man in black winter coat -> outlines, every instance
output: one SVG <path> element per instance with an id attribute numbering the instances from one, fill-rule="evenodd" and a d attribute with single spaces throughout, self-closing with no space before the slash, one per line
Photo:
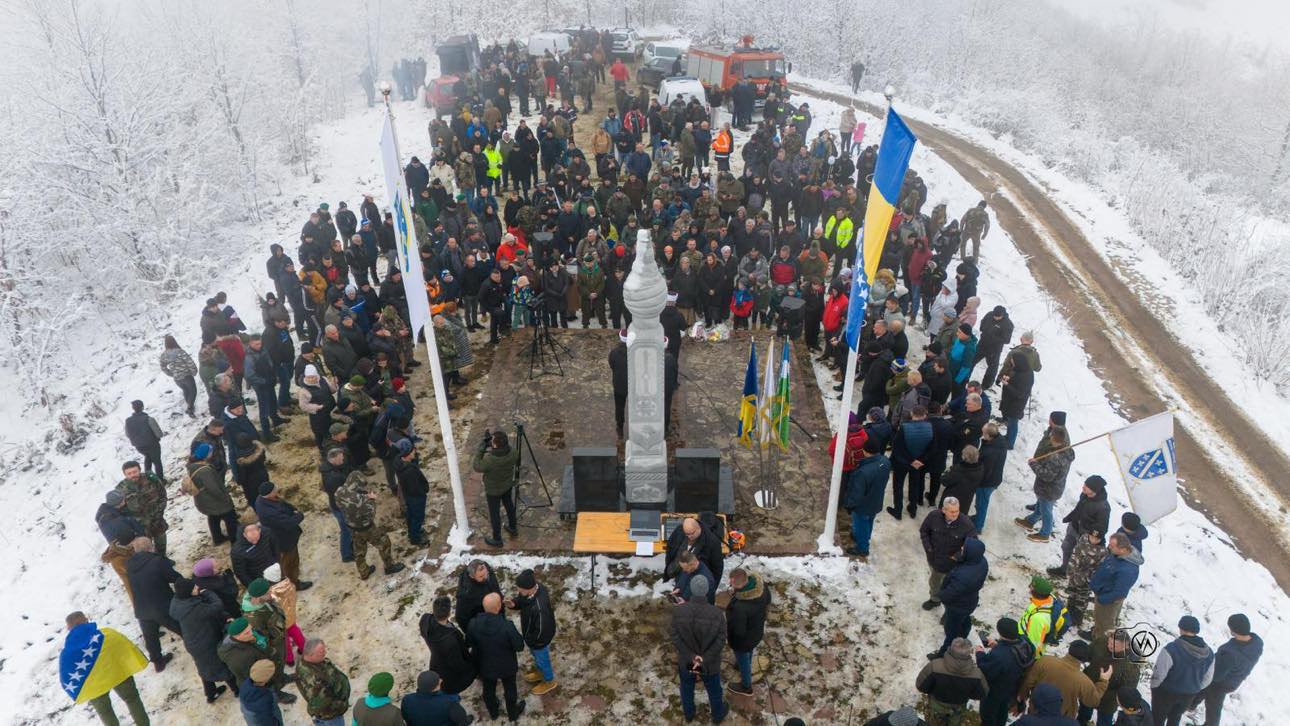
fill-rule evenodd
<path id="1" fill-rule="evenodd" d="M 488 594 L 501 592 L 498 582 L 490 566 L 482 560 L 473 560 L 460 572 L 456 596 L 455 619 L 458 625 L 463 631 L 467 631 L 472 620 L 480 613 L 484 612 L 483 601 Z"/>
<path id="2" fill-rule="evenodd" d="M 476 670 L 464 632 L 451 621 L 452 611 L 452 600 L 446 596 L 440 596 L 433 602 L 433 612 L 422 615 L 419 626 L 422 637 L 431 651 L 429 668 L 441 676 L 443 692 L 451 694 L 461 693 L 474 683 Z"/>
<path id="3" fill-rule="evenodd" d="M 503 281 L 502 271 L 495 267 L 490 272 L 487 278 L 481 283 L 477 296 L 477 306 L 480 312 L 489 315 L 489 324 L 490 343 L 495 344 L 499 341 L 499 333 L 509 327 L 504 313 L 508 292 Z"/>
<path id="4" fill-rule="evenodd" d="M 164 627 L 176 635 L 182 635 L 180 625 L 169 613 L 173 593 L 172 584 L 182 576 L 175 571 L 173 561 L 156 553 L 151 539 L 140 537 L 130 543 L 135 553 L 126 563 L 126 569 L 133 597 L 134 611 L 142 632 L 149 658 L 157 672 L 163 671 L 167 663 L 173 658 L 173 654 L 163 654 L 160 641 L 160 629 Z"/>
<path id="5" fill-rule="evenodd" d="M 136 400 L 131 402 L 133 413 L 125 421 L 125 432 L 130 442 L 144 458 L 144 471 L 155 475 L 164 481 L 161 459 L 161 438 L 165 435 L 156 420 L 144 411 L 144 403 L 140 400 Z"/>
<path id="6" fill-rule="evenodd" d="M 520 610 L 520 632 L 533 657 L 534 666 L 525 673 L 525 680 L 535 684 L 531 692 L 540 696 L 550 692 L 558 686 L 550 659 L 549 646 L 558 630 L 547 588 L 538 582 L 532 569 L 525 569 L 515 580 L 518 595 L 506 601 L 507 608 Z"/>
<path id="7" fill-rule="evenodd" d="M 893 355 L 880 341 L 870 340 L 865 349 L 865 369 L 861 390 L 862 399 L 856 410 L 865 412 L 874 407 L 886 408 L 889 400 L 886 390 L 886 384 L 893 375 L 891 368 Z M 838 386 L 834 390 L 841 390 Z"/>
<path id="8" fill-rule="evenodd" d="M 923 610 L 931 610 L 941 604 L 940 597 L 941 586 L 947 573 L 953 568 L 966 540 L 976 535 L 975 527 L 969 519 L 961 514 L 958 500 L 946 499 L 941 508 L 930 512 L 920 526 L 919 532 L 929 569 L 929 599 L 922 604 Z"/>
<path id="9" fill-rule="evenodd" d="M 724 557 L 720 539 L 712 532 L 695 518 L 687 517 L 682 521 L 682 525 L 674 530 L 667 541 L 665 556 L 665 575 L 671 577 L 677 574 L 677 559 L 683 551 L 693 552 L 698 559 L 706 565 L 713 576 L 715 582 L 719 583 L 724 569 Z"/>
<path id="10" fill-rule="evenodd" d="M 518 671 L 518 653 L 524 649 L 524 640 L 514 625 L 501 613 L 502 599 L 500 594 L 493 592 L 485 596 L 482 603 L 483 611 L 473 617 L 467 630 L 467 639 L 481 683 L 484 703 L 491 718 L 495 720 L 500 714 L 500 705 L 495 691 L 499 681 L 503 686 L 507 715 L 511 721 L 516 721 L 525 709 L 525 702 L 519 700 L 516 679 Z"/>
<path id="11" fill-rule="evenodd" d="M 743 695 L 752 695 L 752 666 L 754 649 L 762 642 L 771 596 L 770 589 L 759 576 L 751 574 L 741 567 L 731 571 L 730 584 L 735 593 L 727 608 L 726 618 L 727 628 L 727 641 L 733 653 L 740 672 L 740 684 L 728 686 L 731 691 Z"/>
<path id="12" fill-rule="evenodd" d="M 234 574 L 244 587 L 248 587 L 251 582 L 262 577 L 265 569 L 273 564 L 279 563 L 278 552 L 272 531 L 258 523 L 245 525 L 229 553 Z"/>
<path id="13" fill-rule="evenodd" d="M 1095 531 L 1104 537 L 1108 532 L 1110 514 L 1110 506 L 1107 496 L 1105 478 L 1093 474 L 1085 480 L 1079 500 L 1076 505 L 1062 520 L 1067 526 L 1062 545 L 1062 558 L 1060 566 L 1048 569 L 1049 574 L 1055 576 L 1064 576 L 1074 548 L 1080 537 Z"/>
<path id="14" fill-rule="evenodd" d="M 987 367 L 982 382 L 983 388 L 990 389 L 995 381 L 1003 348 L 1010 342 L 1015 327 L 1004 306 L 999 305 L 980 321 L 979 334 L 974 366 L 983 359 L 987 361 Z"/>
<path id="15" fill-rule="evenodd" d="M 985 676 L 989 687 L 989 692 L 980 704 L 981 726 L 1004 726 L 1008 720 L 1008 711 L 1013 704 L 1025 671 L 1035 659 L 1035 647 L 1028 639 L 1020 636 L 1018 623 L 1013 619 L 1004 617 L 995 624 L 999 639 L 992 639 L 986 642 L 987 649 L 978 645 L 976 649 L 976 664 Z"/>
<path id="16" fill-rule="evenodd" d="M 334 218 L 334 220 L 339 231 L 340 239 L 348 241 L 357 233 L 358 227 L 358 220 L 354 212 L 347 208 L 347 202 L 341 201 L 338 205 L 338 210 Z"/>
<path id="17" fill-rule="evenodd" d="M 312 586 L 312 581 L 301 581 L 299 571 L 300 567 L 298 543 L 302 533 L 301 524 L 304 519 L 303 513 L 295 507 L 281 498 L 281 491 L 271 480 L 261 483 L 254 508 L 262 526 L 270 531 L 277 550 L 278 560 L 281 565 L 283 574 L 295 585 L 297 590 L 302 591 Z"/>
<path id="18" fill-rule="evenodd" d="M 696 578 L 691 585 L 692 597 L 674 608 L 670 630 L 672 641 L 677 653 L 677 664 L 683 713 L 687 722 L 693 720 L 696 714 L 694 695 L 696 680 L 702 680 L 708 695 L 714 724 L 723 720 L 728 710 L 723 698 L 720 673 L 722 654 L 726 644 L 726 625 L 721 610 L 707 601 L 709 582 L 704 578 Z"/>

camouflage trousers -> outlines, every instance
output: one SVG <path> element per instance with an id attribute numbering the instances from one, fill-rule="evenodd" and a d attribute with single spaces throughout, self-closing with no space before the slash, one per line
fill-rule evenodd
<path id="1" fill-rule="evenodd" d="M 373 526 L 365 530 L 352 530 L 352 535 L 354 558 L 360 579 L 366 579 L 368 575 L 368 566 L 366 558 L 367 550 L 369 545 L 375 546 L 384 567 L 389 568 L 392 563 L 391 543 L 385 530 L 377 526 Z"/>
<path id="2" fill-rule="evenodd" d="M 963 722 L 964 716 L 967 711 L 966 705 L 954 705 L 941 702 L 934 699 L 929 699 L 928 706 L 928 716 L 927 723 L 931 726 L 960 726 Z"/>

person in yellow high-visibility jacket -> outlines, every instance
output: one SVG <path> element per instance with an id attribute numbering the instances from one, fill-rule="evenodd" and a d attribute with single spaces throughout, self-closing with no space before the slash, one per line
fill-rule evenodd
<path id="1" fill-rule="evenodd" d="M 1020 631 L 1036 648 L 1036 658 L 1045 652 L 1045 638 L 1053 628 L 1054 606 L 1053 589 L 1051 583 L 1044 578 L 1036 576 L 1031 579 L 1029 602 L 1019 621 Z"/>
<path id="2" fill-rule="evenodd" d="M 495 190 L 502 173 L 503 158 L 501 152 L 496 149 L 493 143 L 490 142 L 483 151 L 485 157 L 488 165 L 487 176 L 487 184 L 490 190 Z"/>
<path id="3" fill-rule="evenodd" d="M 839 275 L 845 257 L 845 261 L 849 266 L 854 259 L 854 225 L 848 214 L 847 207 L 840 206 L 835 211 L 835 215 L 827 220 L 824 229 L 825 238 L 831 249 L 827 250 L 834 258 L 832 277 Z"/>

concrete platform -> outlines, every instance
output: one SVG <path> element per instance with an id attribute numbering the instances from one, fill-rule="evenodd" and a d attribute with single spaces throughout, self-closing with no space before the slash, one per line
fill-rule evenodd
<path id="1" fill-rule="evenodd" d="M 668 439 L 670 452 L 679 447 L 709 447 L 719 449 L 734 481 L 735 526 L 747 535 L 747 551 L 762 553 L 812 553 L 823 522 L 828 485 L 828 425 L 804 344 L 795 344 L 791 388 L 793 425 L 786 453 L 773 446 L 764 453 L 739 446 L 735 435 L 750 337 L 756 336 L 763 378 L 769 332 L 740 332 L 727 341 L 716 343 L 685 341 L 680 358 L 680 384 L 673 402 L 673 421 Z M 551 507 L 527 509 L 521 518 L 520 536 L 513 540 L 504 536 L 505 549 L 554 552 L 571 550 L 573 522 L 562 521 L 558 513 L 562 479 L 573 447 L 617 446 L 621 456 L 622 444 L 616 441 L 608 354 L 617 343 L 616 331 L 597 329 L 552 331 L 554 338 L 570 350 L 558 352 L 565 376 L 548 374 L 528 380 L 531 332 L 520 330 L 499 344 L 484 393 L 476 405 L 476 428 L 504 429 L 513 435 L 515 422 L 523 423 L 552 497 Z M 472 526 L 480 532 L 488 530 L 487 510 L 478 474 L 470 474 L 465 485 Z M 752 498 L 763 482 L 763 472 L 778 469 L 779 508 L 769 511 L 758 508 Z M 545 504 L 546 498 L 526 449 L 521 484 L 522 498 L 530 504 Z"/>

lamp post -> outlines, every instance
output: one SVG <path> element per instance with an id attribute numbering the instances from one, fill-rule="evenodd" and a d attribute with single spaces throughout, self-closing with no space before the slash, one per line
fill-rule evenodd
<path id="1" fill-rule="evenodd" d="M 883 90 L 883 94 L 887 102 L 887 111 L 891 108 L 896 91 L 896 89 L 893 84 L 888 83 Z M 884 112 L 884 119 L 886 114 Z"/>

